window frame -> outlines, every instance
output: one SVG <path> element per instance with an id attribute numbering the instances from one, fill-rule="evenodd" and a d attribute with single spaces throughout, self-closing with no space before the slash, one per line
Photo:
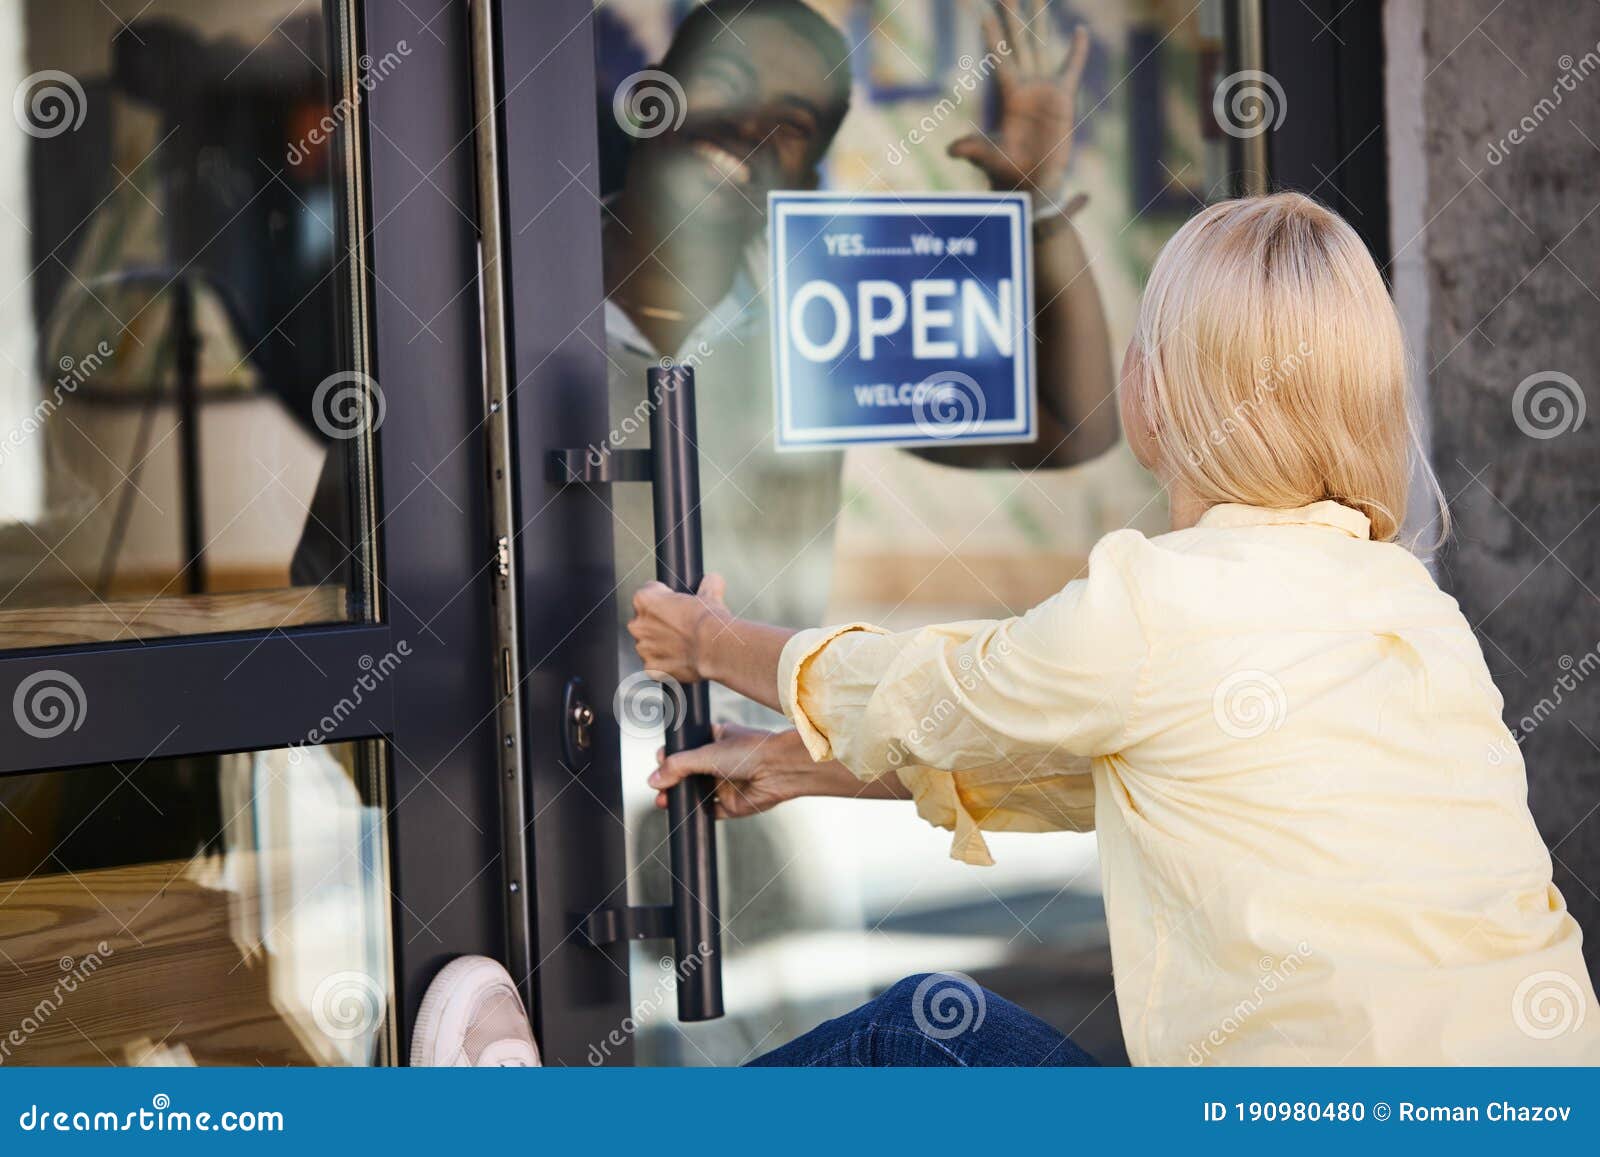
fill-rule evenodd
<path id="1" fill-rule="evenodd" d="M 413 0 L 412 5 L 327 3 L 330 44 L 350 36 L 359 57 L 377 58 L 404 42 L 405 66 L 359 94 L 352 185 L 364 203 L 362 242 L 348 259 L 364 263 L 368 349 L 387 406 L 375 450 L 373 497 L 383 621 L 0 652 L 0 692 L 9 702 L 25 678 L 55 671 L 81 686 L 85 711 L 78 727 L 44 739 L 23 731 L 14 711 L 0 713 L 0 775 L 328 742 L 377 738 L 386 745 L 396 1040 L 404 1044 L 427 984 L 446 960 L 465 953 L 502 954 L 506 919 L 494 711 L 494 644 L 487 567 L 492 554 L 487 526 L 469 49 L 466 0 Z M 375 663 L 405 643 L 402 665 L 352 711 L 330 716 Z"/>

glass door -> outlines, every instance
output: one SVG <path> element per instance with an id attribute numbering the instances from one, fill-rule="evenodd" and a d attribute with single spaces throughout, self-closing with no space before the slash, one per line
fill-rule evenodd
<path id="1" fill-rule="evenodd" d="M 1273 126 L 1272 89 L 1242 54 L 1256 4 L 1066 0 L 959 3 L 954 0 L 569 0 L 530 8 L 503 4 L 509 310 L 517 333 L 511 380 L 518 382 L 522 449 L 591 446 L 622 452 L 647 443 L 647 370 L 664 365 L 695 369 L 706 569 L 725 574 L 737 613 L 796 627 L 862 619 L 893 627 L 1021 612 L 1081 573 L 1094 540 L 1116 527 L 1165 528 L 1159 493 L 1120 440 L 1111 393 L 1143 281 L 1162 242 L 1207 201 L 1253 189 L 1264 177 L 1253 141 Z M 806 800 L 719 827 L 727 1016 L 700 1024 L 677 1024 L 670 994 L 678 981 L 658 941 L 633 947 L 626 1026 L 608 1039 L 603 1015 L 561 1025 L 567 1055 L 594 1063 L 737 1064 L 856 1004 L 909 972 L 959 969 L 1043 1015 L 1109 1061 L 1122 1056 L 1092 834 L 996 836 L 997 867 L 976 870 L 948 860 L 948 840 L 899 804 Z M 1026 327 L 1037 369 L 1038 437 L 1013 445 L 836 446 L 782 453 L 776 448 L 770 196 L 820 192 L 843 198 L 1021 193 L 1030 203 L 1033 313 Z M 561 631 L 577 616 L 593 672 L 618 664 L 593 698 L 616 701 L 597 742 L 617 744 L 621 798 L 601 749 L 581 777 L 550 773 L 548 797 L 584 812 L 593 859 L 576 850 L 566 822 L 535 821 L 540 910 L 574 911 L 573 876 L 594 896 L 658 904 L 670 898 L 669 831 L 646 783 L 661 729 L 625 708 L 642 675 L 621 630 L 632 590 L 655 576 L 649 490 L 624 482 L 555 488 L 545 475 L 524 474 L 519 495 L 529 536 L 565 534 Z M 719 720 L 775 729 L 784 721 L 713 691 Z M 554 941 L 549 951 L 614 983 L 593 949 Z"/>
<path id="2" fill-rule="evenodd" d="M 464 3 L 362 7 L 351 0 L 24 0 L 1 11 L 13 116 L 0 135 L 0 464 L 0 861 L 0 1064 L 365 1064 L 397 1062 L 423 987 L 442 961 L 463 952 L 504 953 L 520 900 L 503 851 L 488 528 L 471 150 L 470 61 Z"/>

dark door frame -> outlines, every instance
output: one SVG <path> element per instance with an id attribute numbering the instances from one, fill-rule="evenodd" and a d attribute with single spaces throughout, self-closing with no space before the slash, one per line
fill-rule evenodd
<path id="1" fill-rule="evenodd" d="M 1384 92 L 1383 4 L 1357 0 L 1301 0 L 1295 3 L 1262 3 L 1265 69 L 1283 89 L 1287 111 L 1282 124 L 1268 135 L 1268 171 L 1271 188 L 1299 190 L 1317 198 L 1345 217 L 1363 239 L 1381 269 L 1387 271 L 1390 255 Z"/>
<path id="2" fill-rule="evenodd" d="M 617 680 L 617 626 L 612 514 L 605 486 L 556 486 L 545 475 L 544 462 L 551 449 L 605 445 L 610 423 L 604 328 L 592 0 L 495 1 L 495 57 L 503 251 L 485 258 L 504 280 L 508 418 L 515 450 L 515 511 L 512 541 L 521 627 L 519 663 L 523 709 L 523 766 L 528 779 L 534 911 L 532 926 L 536 1029 L 547 1064 L 589 1064 L 592 1045 L 607 1041 L 602 1057 L 607 1064 L 631 1064 L 632 1038 L 616 1030 L 630 1008 L 627 945 L 592 946 L 576 932 L 583 914 L 626 901 L 626 833 L 622 813 L 619 738 L 611 707 Z M 576 754 L 564 739 L 566 690 L 577 677 L 596 716 L 590 750 Z"/>
<path id="3" fill-rule="evenodd" d="M 462 953 L 503 957 L 507 898 L 502 871 L 490 578 L 494 550 L 488 525 L 474 184 L 470 41 L 466 0 L 364 4 L 363 54 L 377 59 L 403 40 L 410 51 L 402 66 L 365 96 L 375 348 L 379 380 L 389 402 L 380 436 L 383 548 L 388 630 L 411 641 L 413 654 L 396 680 L 390 728 L 395 952 L 402 1040 L 406 1040 L 425 987 L 442 965 Z"/>

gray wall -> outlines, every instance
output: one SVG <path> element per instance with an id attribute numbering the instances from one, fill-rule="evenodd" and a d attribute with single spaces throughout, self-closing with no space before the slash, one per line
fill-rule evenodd
<path id="1" fill-rule="evenodd" d="M 1600 230 L 1600 6 L 1592 0 L 1545 0 L 1498 5 L 1492 0 L 1389 0 L 1386 26 L 1396 292 L 1422 374 L 1433 461 L 1457 522 L 1453 544 L 1439 561 L 1439 575 L 1475 628 L 1505 701 L 1508 726 L 1537 717 L 1523 742 L 1533 812 L 1555 859 L 1555 880 L 1583 927 L 1591 972 L 1600 970 L 1600 585 Z M 1518 406 L 1517 388 L 1533 374 L 1567 374 L 1577 388 L 1555 380 L 1532 384 Z M 1578 407 L 1591 411 L 1574 428 Z"/>

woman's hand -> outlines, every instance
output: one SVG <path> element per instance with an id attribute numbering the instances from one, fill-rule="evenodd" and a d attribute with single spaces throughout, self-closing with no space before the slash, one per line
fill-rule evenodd
<path id="1" fill-rule="evenodd" d="M 983 16 L 984 32 L 995 67 L 1000 103 L 999 125 L 993 137 L 977 131 L 956 141 L 947 149 L 950 156 L 968 160 L 983 172 L 996 191 L 1026 191 L 1034 196 L 1036 211 L 1056 207 L 1071 152 L 1077 92 L 1090 47 L 1086 26 L 1078 25 L 1065 51 L 1051 16 L 1040 0 L 998 0 Z M 1070 215 L 1083 203 L 1080 197 L 1061 210 Z"/>
<path id="2" fill-rule="evenodd" d="M 664 748 L 657 751 L 658 767 L 648 780 L 649 785 L 658 789 L 656 807 L 667 807 L 667 790 L 693 774 L 713 775 L 717 781 L 715 793 L 717 818 L 740 818 L 761 813 L 789 799 L 807 794 L 805 782 L 818 766 L 811 760 L 796 731 L 773 732 L 735 725 L 715 724 L 711 744 L 668 756 Z"/>
<path id="3" fill-rule="evenodd" d="M 772 732 L 742 726 L 721 724 L 714 726 L 712 744 L 667 756 L 664 749 L 657 751 L 658 766 L 647 782 L 658 791 L 655 803 L 659 809 L 667 806 L 667 790 L 694 773 L 715 776 L 716 817 L 722 819 L 746 817 L 764 812 L 784 801 L 805 796 L 840 796 L 883 799 L 910 797 L 896 775 L 890 774 L 870 783 L 860 780 L 839 762 L 814 762 L 796 730 Z"/>
<path id="4" fill-rule="evenodd" d="M 713 574 L 705 576 L 696 595 L 679 594 L 660 582 L 651 582 L 640 589 L 633 597 L 634 616 L 627 627 L 646 670 L 663 673 L 685 684 L 711 678 L 703 663 L 708 637 L 734 618 L 724 603 L 725 583 L 721 576 Z"/>
<path id="5" fill-rule="evenodd" d="M 739 619 L 730 612 L 724 602 L 725 584 L 720 575 L 706 575 L 696 595 L 678 594 L 660 582 L 649 583 L 634 594 L 634 617 L 627 626 L 646 671 L 686 683 L 713 680 L 771 709 L 781 711 L 776 675 L 784 646 L 795 631 Z"/>

